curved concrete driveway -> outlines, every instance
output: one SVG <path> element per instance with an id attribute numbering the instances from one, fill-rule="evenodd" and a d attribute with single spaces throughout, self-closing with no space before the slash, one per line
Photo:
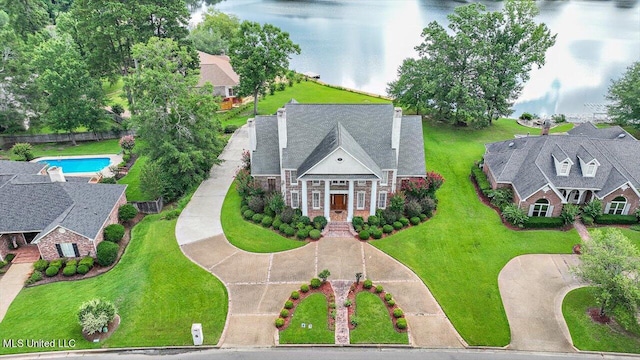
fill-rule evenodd
<path id="1" fill-rule="evenodd" d="M 577 255 L 561 255 L 534 254 L 519 256 L 511 260 L 501 271 L 498 278 L 500 291 L 511 330 L 511 341 L 509 348 L 519 350 L 574 352 L 570 335 L 562 313 L 562 302 L 565 296 L 569 291 L 582 285 L 569 271 L 569 267 L 577 265 L 579 260 Z"/>
<path id="2" fill-rule="evenodd" d="M 289 294 L 325 268 L 331 270 L 331 280 L 353 280 L 356 272 L 361 272 L 392 293 L 407 315 L 412 345 L 427 347 L 463 347 L 462 341 L 446 316 L 427 288 L 417 276 L 403 265 L 368 244 L 351 239 L 325 238 L 298 249 L 272 254 L 259 254 L 246 252 L 231 245 L 224 236 L 220 221 L 220 212 L 225 195 L 232 182 L 235 171 L 241 164 L 241 154 L 248 141 L 247 131 L 245 126 L 236 132 L 221 155 L 224 162 L 219 166 L 214 166 L 211 178 L 202 183 L 179 218 L 176 227 L 176 237 L 184 253 L 195 262 L 221 279 L 227 288 L 229 296 L 229 312 L 225 329 L 219 344 L 226 347 L 241 346 L 274 346 L 275 329 L 273 323 Z"/>

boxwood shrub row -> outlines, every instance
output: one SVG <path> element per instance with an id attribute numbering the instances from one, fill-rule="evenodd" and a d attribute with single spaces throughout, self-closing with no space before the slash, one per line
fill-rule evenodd
<path id="1" fill-rule="evenodd" d="M 638 218 L 633 215 L 619 215 L 603 214 L 595 217 L 595 223 L 600 224 L 606 225 L 613 224 L 617 224 L 630 225 L 638 223 Z"/>
<path id="2" fill-rule="evenodd" d="M 558 217 L 529 217 L 524 224 L 524 228 L 534 229 L 543 228 L 558 228 L 563 226 L 564 222 L 562 218 Z"/>

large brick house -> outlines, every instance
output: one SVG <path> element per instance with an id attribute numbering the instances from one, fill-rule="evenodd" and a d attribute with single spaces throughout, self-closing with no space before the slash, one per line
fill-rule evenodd
<path id="1" fill-rule="evenodd" d="M 96 246 L 103 240 L 103 227 L 118 221 L 118 208 L 126 202 L 125 190 L 127 185 L 97 184 L 88 183 L 89 177 L 65 177 L 60 168 L 55 167 L 47 168 L 45 164 L 7 161 L 0 160 L 0 261 L 8 253 L 18 251 L 22 247 L 37 247 L 42 258 L 48 260 L 64 257 L 96 256 Z"/>
<path id="2" fill-rule="evenodd" d="M 252 176 L 268 191 L 281 191 L 287 205 L 301 209 L 303 215 L 311 217 L 322 215 L 329 221 L 350 221 L 355 216 L 367 217 L 375 213 L 377 208 L 386 208 L 390 195 L 396 191 L 403 180 L 426 177 L 421 117 L 417 116 L 403 116 L 401 108 L 395 108 L 390 104 L 361 104 L 357 105 L 319 104 L 300 104 L 293 100 L 271 116 L 259 116 L 248 121 Z"/>
<path id="3" fill-rule="evenodd" d="M 510 187 L 514 190 L 514 202 L 531 216 L 559 216 L 565 203 L 583 204 L 595 199 L 602 200 L 604 213 L 624 215 L 633 214 L 638 207 L 640 196 L 640 142 L 619 126 L 599 129 L 589 122 L 576 127 L 563 135 L 528 136 L 494 143 L 486 144 L 483 168 L 493 188 Z"/>

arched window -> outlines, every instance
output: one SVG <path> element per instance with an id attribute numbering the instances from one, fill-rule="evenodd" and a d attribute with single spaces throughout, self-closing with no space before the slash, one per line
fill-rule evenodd
<path id="1" fill-rule="evenodd" d="M 533 216 L 544 217 L 548 216 L 548 214 L 552 209 L 548 200 L 546 199 L 539 199 L 530 207 L 529 216 Z"/>
<path id="2" fill-rule="evenodd" d="M 626 198 L 622 196 L 618 196 L 611 201 L 609 205 L 609 208 L 607 212 L 609 214 L 619 215 L 623 215 L 627 204 L 627 200 Z"/>

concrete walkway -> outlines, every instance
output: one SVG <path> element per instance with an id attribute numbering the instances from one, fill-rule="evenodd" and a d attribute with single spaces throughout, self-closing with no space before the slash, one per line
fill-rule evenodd
<path id="1" fill-rule="evenodd" d="M 500 291 L 511 331 L 511 342 L 508 348 L 518 350 L 571 352 L 575 351 L 572 345 L 571 337 L 562 313 L 562 302 L 566 294 L 573 289 L 583 286 L 569 271 L 569 267 L 578 265 L 579 259 L 577 255 L 560 255 L 535 254 L 519 256 L 513 259 L 501 270 L 498 280 Z"/>
<path id="2" fill-rule="evenodd" d="M 20 263 L 18 264 L 12 264 L 8 271 L 0 279 L 0 322 L 2 321 L 8 309 L 12 302 L 24 286 L 25 281 L 27 280 L 33 268 L 32 263 Z"/>

